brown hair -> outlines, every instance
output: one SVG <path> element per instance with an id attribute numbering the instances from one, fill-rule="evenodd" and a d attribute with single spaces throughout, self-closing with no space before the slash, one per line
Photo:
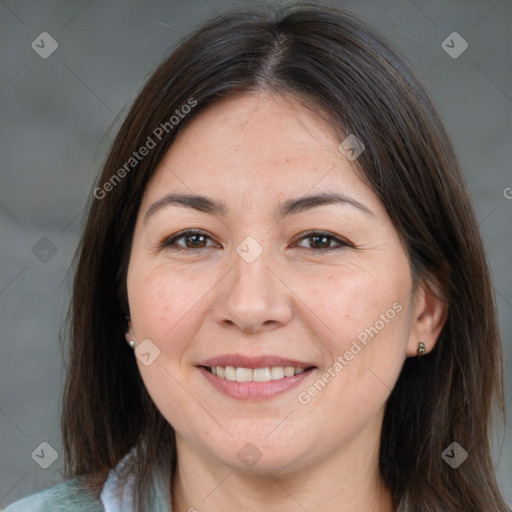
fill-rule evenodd
<path id="1" fill-rule="evenodd" d="M 488 439 L 494 406 L 503 414 L 502 362 L 496 311 L 488 267 L 478 226 L 449 137 L 430 98 L 404 58 L 350 12 L 316 3 L 286 5 L 276 10 L 237 11 L 218 16 L 188 37 L 153 73 L 134 102 L 114 142 L 98 181 L 79 248 L 70 315 L 70 359 L 64 398 L 62 425 L 68 476 L 87 475 L 91 482 L 101 480 L 134 445 L 140 448 L 137 464 L 139 505 L 143 503 L 155 464 L 165 468 L 170 479 L 176 464 L 174 432 L 153 403 L 142 382 L 133 353 L 125 341 L 127 305 L 125 282 L 135 221 L 145 186 L 176 136 L 206 106 L 231 94 L 265 89 L 281 95 L 291 95 L 325 113 L 340 135 L 354 133 L 367 147 L 358 159 L 361 175 L 384 204 L 407 250 L 414 282 L 434 283 L 449 307 L 448 317 L 433 351 L 420 359 L 408 358 L 386 405 L 380 448 L 380 472 L 392 491 L 398 510 L 468 512 L 508 510 L 497 488 Z M 455 440 L 470 454 L 459 468 L 453 470 L 440 455 Z M 160 140 L 148 155 L 127 167 L 126 162 L 160 126 L 165 126 Z M 168 121 L 192 99 L 197 103 L 175 124 Z"/>

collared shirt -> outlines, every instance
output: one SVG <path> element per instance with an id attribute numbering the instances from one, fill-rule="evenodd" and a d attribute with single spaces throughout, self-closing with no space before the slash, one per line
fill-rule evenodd
<path id="1" fill-rule="evenodd" d="M 118 473 L 132 453 L 131 451 L 118 464 L 114 469 L 110 471 L 101 493 L 100 498 L 104 506 L 106 512 L 134 512 L 133 497 L 134 478 L 133 475 L 129 475 L 123 486 L 120 481 Z"/>

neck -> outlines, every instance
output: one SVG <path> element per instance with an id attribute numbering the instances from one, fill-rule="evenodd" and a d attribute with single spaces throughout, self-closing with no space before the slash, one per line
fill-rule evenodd
<path id="1" fill-rule="evenodd" d="M 262 471 L 258 473 L 243 472 L 215 461 L 201 451 L 196 451 L 178 437 L 178 464 L 173 483 L 173 512 L 190 512 L 204 510 L 211 512 L 233 510 L 277 512 L 295 512 L 300 509 L 312 512 L 320 511 L 353 512 L 391 512 L 395 510 L 391 493 L 382 480 L 378 468 L 378 435 L 372 437 L 376 441 L 368 444 L 368 432 L 352 443 L 337 450 L 307 466 L 291 471 Z"/>

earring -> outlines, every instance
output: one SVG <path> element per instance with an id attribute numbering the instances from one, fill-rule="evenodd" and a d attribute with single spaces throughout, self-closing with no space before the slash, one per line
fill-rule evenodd
<path id="1" fill-rule="evenodd" d="M 129 340 L 131 341 L 128 341 L 128 343 L 132 349 L 134 349 L 136 344 L 137 343 L 133 340 Z"/>
<path id="2" fill-rule="evenodd" d="M 426 348 L 424 343 L 423 342 L 419 342 L 418 345 L 417 353 L 418 357 L 425 353 L 426 352 Z"/>

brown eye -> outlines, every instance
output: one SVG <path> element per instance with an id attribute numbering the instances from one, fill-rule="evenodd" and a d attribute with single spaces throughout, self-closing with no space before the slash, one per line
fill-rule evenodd
<path id="1" fill-rule="evenodd" d="M 345 240 L 339 238 L 329 233 L 316 231 L 312 231 L 310 232 L 304 233 L 300 240 L 300 241 L 307 240 L 312 241 L 311 247 L 304 247 L 308 250 L 317 252 L 330 250 L 337 249 L 345 247 L 354 247 L 354 245 Z M 332 246 L 331 243 L 335 242 L 336 245 Z"/>
<path id="2" fill-rule="evenodd" d="M 203 235 L 198 234 L 194 234 L 192 235 L 188 235 L 180 237 L 185 240 L 185 245 L 190 248 L 196 248 L 198 247 L 203 248 L 205 245 L 205 238 L 207 238 Z M 187 245 L 187 242 L 190 242 L 191 245 Z"/>
<path id="3" fill-rule="evenodd" d="M 162 248 L 168 248 L 173 250 L 192 249 L 201 249 L 211 247 L 218 247 L 217 244 L 206 246 L 207 241 L 212 239 L 205 233 L 198 230 L 186 230 L 164 241 L 161 245 Z M 184 240 L 184 244 L 177 244 L 179 240 Z"/>

